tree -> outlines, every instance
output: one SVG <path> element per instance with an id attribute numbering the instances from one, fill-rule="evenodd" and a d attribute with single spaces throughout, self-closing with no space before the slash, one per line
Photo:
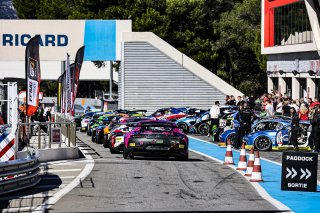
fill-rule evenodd
<path id="1" fill-rule="evenodd" d="M 18 12 L 20 18 L 49 19 L 131 19 L 133 24 L 133 31 L 150 31 L 156 34 L 176 48 L 228 82 L 245 93 L 250 94 L 254 92 L 261 93 L 266 87 L 266 76 L 264 72 L 266 64 L 266 58 L 260 54 L 260 0 L 220 0 L 218 1 L 208 0 L 95 0 L 14 0 L 14 5 Z M 103 66 L 104 62 L 96 61 L 95 65 L 99 67 Z M 250 86 L 254 84 L 256 89 L 252 90 Z"/>

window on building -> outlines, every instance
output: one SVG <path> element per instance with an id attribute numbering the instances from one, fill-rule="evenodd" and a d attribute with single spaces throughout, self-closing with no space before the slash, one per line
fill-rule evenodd
<path id="1" fill-rule="evenodd" d="M 313 42 L 313 38 L 312 31 L 309 20 L 306 8 L 304 1 L 299 1 L 299 2 L 287 5 L 280 7 L 274 9 L 274 34 L 275 46 L 280 46 L 296 44 L 311 43 Z"/>

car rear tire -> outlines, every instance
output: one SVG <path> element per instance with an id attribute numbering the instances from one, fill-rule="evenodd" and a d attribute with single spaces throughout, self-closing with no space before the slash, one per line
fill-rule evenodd
<path id="1" fill-rule="evenodd" d="M 103 140 L 103 146 L 104 148 L 108 148 L 109 146 L 106 140 Z"/>
<path id="2" fill-rule="evenodd" d="M 208 125 L 205 121 L 204 123 L 201 123 L 198 128 L 198 130 L 199 134 L 204 135 L 208 135 L 209 131 L 209 123 Z"/>
<path id="3" fill-rule="evenodd" d="M 182 129 L 185 134 L 189 133 L 188 129 L 188 125 L 186 123 L 182 122 L 180 123 L 178 123 L 177 126 Z"/>
<path id="4" fill-rule="evenodd" d="M 183 155 L 176 157 L 176 160 L 183 161 L 188 161 L 189 157 L 188 156 L 190 155 L 187 154 L 185 155 Z"/>
<path id="5" fill-rule="evenodd" d="M 272 143 L 270 139 L 268 137 L 264 136 L 260 136 L 255 139 L 254 144 L 255 148 L 256 148 L 260 151 L 264 151 L 271 150 L 272 148 Z"/>
<path id="6" fill-rule="evenodd" d="M 125 160 L 126 158 L 127 160 L 128 154 L 125 153 L 125 150 L 123 153 L 123 157 Z"/>

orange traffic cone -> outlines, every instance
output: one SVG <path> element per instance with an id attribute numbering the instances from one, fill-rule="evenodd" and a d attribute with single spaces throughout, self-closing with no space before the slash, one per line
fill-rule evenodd
<path id="1" fill-rule="evenodd" d="M 254 163 L 254 158 L 255 160 L 254 155 L 254 150 L 252 147 L 250 151 L 249 158 L 247 168 L 245 175 L 246 176 L 251 176 L 252 174 Z"/>
<path id="2" fill-rule="evenodd" d="M 227 146 L 225 158 L 224 163 L 226 165 L 232 165 L 234 164 L 233 157 L 231 142 L 232 141 L 228 140 L 228 144 Z"/>
<path id="3" fill-rule="evenodd" d="M 237 170 L 246 170 L 247 168 L 247 161 L 245 148 L 245 144 L 243 142 L 242 144 L 240 154 L 240 156 L 238 164 Z"/>
<path id="4" fill-rule="evenodd" d="M 261 166 L 260 161 L 259 152 L 257 149 L 256 153 L 254 163 L 253 169 L 251 177 L 250 182 L 261 182 L 263 181 L 262 178 Z"/>

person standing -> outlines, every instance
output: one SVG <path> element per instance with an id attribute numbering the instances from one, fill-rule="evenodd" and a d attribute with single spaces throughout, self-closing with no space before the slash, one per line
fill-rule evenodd
<path id="1" fill-rule="evenodd" d="M 316 105 L 314 108 L 315 112 L 313 117 L 311 121 L 312 129 L 311 133 L 308 140 L 309 145 L 312 149 L 312 152 L 319 152 L 320 146 L 320 109 L 319 105 Z"/>
<path id="2" fill-rule="evenodd" d="M 309 114 L 308 108 L 307 108 L 304 104 L 300 106 L 299 111 L 299 116 L 300 120 L 309 120 L 308 114 Z"/>
<path id="3" fill-rule="evenodd" d="M 208 136 L 209 138 L 212 134 L 213 136 L 213 130 L 218 129 L 219 125 L 219 120 L 220 110 L 220 106 L 219 108 L 220 104 L 219 101 L 215 101 L 215 104 L 211 107 L 210 112 L 210 123 Z"/>
<path id="4" fill-rule="evenodd" d="M 240 126 L 239 125 L 238 137 L 235 138 L 237 139 L 236 141 L 235 148 L 239 149 L 241 147 L 243 139 L 243 137 L 251 132 L 251 124 L 254 118 L 254 114 L 248 106 L 247 102 L 243 104 L 239 106 L 241 106 L 238 114 L 237 114 L 235 119 L 239 122 Z"/>
<path id="5" fill-rule="evenodd" d="M 285 116 L 290 116 L 290 107 L 288 103 L 288 102 L 287 98 L 284 102 L 284 104 L 282 108 L 282 115 Z"/>
<path id="6" fill-rule="evenodd" d="M 267 100 L 266 103 L 265 112 L 266 110 L 267 116 L 274 116 L 275 113 L 274 110 L 273 106 L 269 100 Z"/>
<path id="7" fill-rule="evenodd" d="M 299 151 L 298 145 L 298 141 L 299 123 L 299 117 L 294 107 L 292 107 L 290 108 L 291 126 L 291 132 L 289 141 L 292 146 L 293 144 L 295 152 L 296 151 Z"/>
<path id="8" fill-rule="evenodd" d="M 281 115 L 282 114 L 283 100 L 282 98 L 278 98 L 278 104 L 276 106 L 276 113 L 277 115 Z"/>

